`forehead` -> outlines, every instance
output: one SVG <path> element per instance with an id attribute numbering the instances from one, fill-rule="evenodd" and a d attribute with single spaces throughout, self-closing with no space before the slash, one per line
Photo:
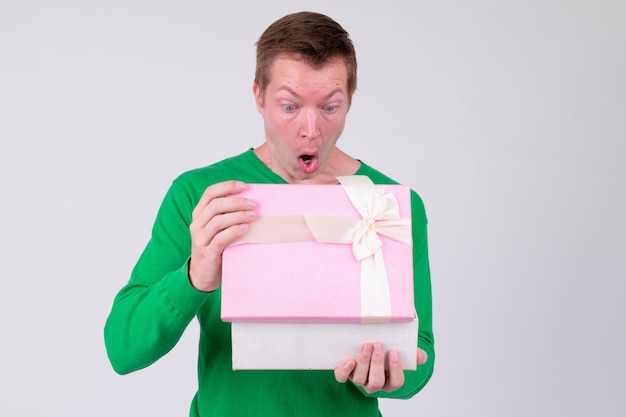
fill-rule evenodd
<path id="1" fill-rule="evenodd" d="M 294 89 L 320 89 L 324 90 L 330 88 L 344 90 L 347 94 L 347 82 L 348 76 L 346 64 L 342 59 L 331 60 L 319 67 L 314 67 L 302 59 L 290 56 L 283 56 L 278 58 L 273 62 L 269 75 L 268 89 L 275 89 L 284 86 Z"/>

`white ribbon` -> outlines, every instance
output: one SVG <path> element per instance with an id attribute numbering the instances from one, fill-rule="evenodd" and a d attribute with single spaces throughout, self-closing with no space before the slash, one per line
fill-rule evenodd
<path id="1" fill-rule="evenodd" d="M 342 176 L 337 177 L 353 205 L 360 215 L 361 219 L 336 216 L 318 215 L 291 215 L 261 216 L 251 224 L 249 232 L 232 244 L 247 243 L 272 243 L 316 240 L 320 242 L 352 244 L 354 257 L 361 262 L 361 316 L 364 323 L 391 321 L 391 302 L 387 272 L 381 247 L 382 243 L 378 234 L 383 235 L 408 245 L 412 245 L 411 227 L 410 218 L 401 219 L 396 198 L 392 193 L 383 194 L 383 187 L 374 185 L 367 176 Z"/>

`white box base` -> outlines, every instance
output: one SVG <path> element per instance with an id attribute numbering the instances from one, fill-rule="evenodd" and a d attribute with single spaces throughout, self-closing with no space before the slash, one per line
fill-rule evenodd
<path id="1" fill-rule="evenodd" d="M 416 318 L 413 322 L 395 323 L 357 324 L 303 323 L 260 323 L 238 322 L 232 323 L 232 370 L 256 369 L 331 370 L 338 366 L 346 359 L 355 359 L 362 343 L 382 342 L 386 350 L 394 348 L 400 352 L 404 369 L 416 370 L 416 356 L 418 321 Z"/>

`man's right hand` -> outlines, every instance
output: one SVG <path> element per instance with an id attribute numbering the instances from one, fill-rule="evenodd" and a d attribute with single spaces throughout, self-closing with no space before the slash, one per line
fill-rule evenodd
<path id="1" fill-rule="evenodd" d="M 215 184 L 207 187 L 192 213 L 192 221 L 189 228 L 191 236 L 191 257 L 188 274 L 192 286 L 200 291 L 209 292 L 218 288 L 221 283 L 222 252 L 232 242 L 247 232 L 250 222 L 254 221 L 257 216 L 254 209 L 256 203 L 245 198 L 227 197 L 239 193 L 245 188 L 245 184 L 239 181 L 232 180 Z"/>

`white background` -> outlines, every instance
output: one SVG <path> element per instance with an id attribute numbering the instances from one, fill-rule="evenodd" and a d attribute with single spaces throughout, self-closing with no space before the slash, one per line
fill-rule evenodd
<path id="1" fill-rule="evenodd" d="M 185 416 L 194 393 L 197 328 L 192 324 L 178 346 L 154 366 L 127 376 L 117 376 L 108 365 L 101 332 L 115 293 L 122 287 L 147 240 L 156 211 L 171 180 L 185 170 L 212 163 L 262 143 L 262 125 L 253 103 L 254 42 L 270 23 L 287 13 L 309 9 L 329 14 L 352 34 L 359 60 L 359 84 L 341 148 L 418 191 L 425 201 L 429 220 L 437 359 L 434 377 L 422 392 L 409 401 L 380 401 L 385 417 L 432 416 L 622 416 L 626 414 L 626 220 L 626 2 L 616 1 L 392 1 L 382 2 L 295 1 L 231 2 L 187 1 L 0 1 L 0 231 L 2 282 L 0 289 L 0 416 Z"/>

